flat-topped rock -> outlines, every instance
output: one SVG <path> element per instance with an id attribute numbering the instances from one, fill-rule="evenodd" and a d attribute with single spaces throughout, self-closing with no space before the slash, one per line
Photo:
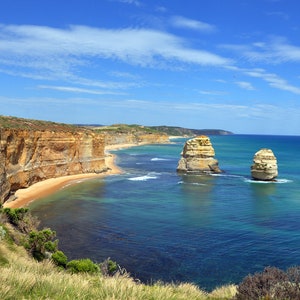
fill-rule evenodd
<path id="1" fill-rule="evenodd" d="M 218 162 L 215 158 L 215 152 L 210 140 L 207 136 L 201 135 L 187 141 L 184 146 L 183 150 L 181 154 L 181 158 L 178 163 L 177 171 L 183 173 L 222 173 L 218 166 Z"/>
<path id="2" fill-rule="evenodd" d="M 276 158 L 272 150 L 270 149 L 266 149 L 264 148 L 255 153 L 253 160 L 253 163 L 251 167 L 251 175 L 253 179 L 258 180 L 267 181 L 271 181 L 275 179 L 278 175 L 277 159 Z"/>

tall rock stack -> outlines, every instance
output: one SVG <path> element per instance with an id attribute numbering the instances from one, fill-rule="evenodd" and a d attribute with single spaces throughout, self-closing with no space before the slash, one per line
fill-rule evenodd
<path id="1" fill-rule="evenodd" d="M 267 181 L 271 181 L 275 179 L 278 175 L 277 159 L 271 149 L 266 149 L 264 148 L 255 153 L 253 160 L 253 164 L 251 167 L 251 175 L 253 179 L 258 180 Z"/>
<path id="2" fill-rule="evenodd" d="M 218 166 L 218 162 L 215 158 L 215 152 L 210 140 L 207 136 L 201 135 L 187 141 L 184 146 L 181 156 L 182 156 L 178 163 L 177 171 L 181 173 L 222 173 Z"/>

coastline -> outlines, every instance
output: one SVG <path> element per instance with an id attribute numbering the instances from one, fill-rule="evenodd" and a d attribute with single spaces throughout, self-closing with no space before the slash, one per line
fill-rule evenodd
<path id="1" fill-rule="evenodd" d="M 39 199 L 47 196 L 63 188 L 68 185 L 78 183 L 88 179 L 105 177 L 107 176 L 120 174 L 123 172 L 115 163 L 116 155 L 110 153 L 105 150 L 105 163 L 108 169 L 106 172 L 100 174 L 92 173 L 88 173 L 73 175 L 65 176 L 44 180 L 40 182 L 34 184 L 24 189 L 20 189 L 15 192 L 16 200 L 9 201 L 4 203 L 3 207 L 11 208 L 15 208 L 26 207 L 30 203 Z"/>
<path id="2" fill-rule="evenodd" d="M 105 153 L 105 163 L 108 170 L 100 174 L 92 173 L 88 173 L 73 175 L 63 176 L 49 179 L 41 181 L 32 185 L 27 188 L 17 190 L 15 193 L 16 199 L 10 201 L 4 202 L 3 207 L 12 208 L 19 208 L 28 206 L 28 204 L 41 198 L 48 196 L 70 184 L 75 184 L 81 182 L 85 180 L 96 178 L 102 178 L 107 176 L 120 174 L 124 171 L 118 167 L 115 162 L 116 160 L 116 155 L 109 152 L 110 151 L 124 149 L 149 144 L 146 142 L 140 142 L 142 143 L 128 144 L 121 144 L 109 145 L 105 146 L 104 155 Z"/>

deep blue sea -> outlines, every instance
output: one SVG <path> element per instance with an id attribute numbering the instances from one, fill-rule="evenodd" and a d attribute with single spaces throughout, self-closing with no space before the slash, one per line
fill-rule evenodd
<path id="1" fill-rule="evenodd" d="M 40 218 L 43 226 L 48 226 L 57 232 L 60 247 L 70 259 L 84 258 L 88 257 L 99 262 L 109 257 L 116 261 L 134 276 L 147 283 L 159 280 L 166 282 L 191 282 L 207 290 L 229 283 L 239 283 L 247 274 L 262 271 L 265 266 L 275 266 L 283 269 L 300 264 L 300 136 L 229 135 L 210 137 L 223 174 L 212 176 L 177 175 L 176 168 L 185 139 L 173 140 L 174 144 L 141 146 L 113 152 L 117 155 L 117 164 L 124 170 L 124 174 L 86 181 L 69 186 L 54 194 L 31 204 L 32 213 Z M 250 168 L 255 153 L 262 148 L 271 148 L 277 158 L 279 172 L 278 181 L 266 183 L 251 181 Z"/>

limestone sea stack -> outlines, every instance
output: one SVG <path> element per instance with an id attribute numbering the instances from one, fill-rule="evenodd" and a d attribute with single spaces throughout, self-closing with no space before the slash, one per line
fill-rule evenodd
<path id="1" fill-rule="evenodd" d="M 210 140 L 207 136 L 201 135 L 187 141 L 184 146 L 181 156 L 182 156 L 178 163 L 177 172 L 184 173 L 222 173 L 218 166 L 218 162 L 215 158 L 215 152 Z"/>
<path id="2" fill-rule="evenodd" d="M 266 149 L 264 148 L 255 153 L 253 160 L 253 164 L 251 167 L 251 175 L 253 179 L 258 180 L 267 181 L 271 181 L 275 179 L 278 175 L 277 159 L 276 158 L 272 150 L 270 149 Z"/>

